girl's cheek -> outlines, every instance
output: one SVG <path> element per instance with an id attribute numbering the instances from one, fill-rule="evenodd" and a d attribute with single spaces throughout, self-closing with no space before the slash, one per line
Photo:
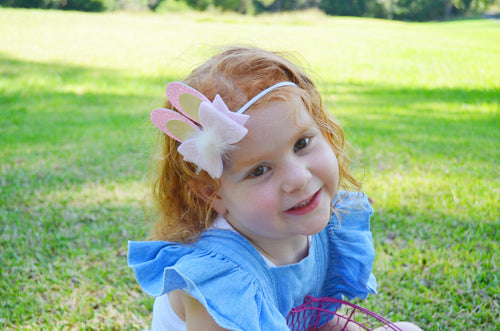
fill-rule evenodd
<path id="1" fill-rule="evenodd" d="M 275 191 L 265 187 L 254 190 L 252 194 L 251 192 L 252 199 L 254 202 L 255 207 L 262 210 L 271 208 L 275 208 L 275 207 L 278 203 L 278 194 L 274 192 Z"/>

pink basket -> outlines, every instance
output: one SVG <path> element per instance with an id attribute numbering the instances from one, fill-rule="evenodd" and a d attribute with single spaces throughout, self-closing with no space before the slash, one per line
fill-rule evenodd
<path id="1" fill-rule="evenodd" d="M 306 331 L 319 329 L 323 331 L 372 330 L 393 330 L 402 331 L 401 329 L 381 316 L 361 307 L 339 299 L 327 297 L 317 298 L 307 296 L 302 305 L 292 309 L 287 317 L 287 323 L 291 331 Z"/>

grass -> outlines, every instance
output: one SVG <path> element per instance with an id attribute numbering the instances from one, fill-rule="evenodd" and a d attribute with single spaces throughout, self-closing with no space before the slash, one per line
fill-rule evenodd
<path id="1" fill-rule="evenodd" d="M 247 43 L 289 52 L 311 69 L 329 106 L 341 121 L 359 157 L 356 168 L 376 209 L 372 222 L 377 255 L 374 271 L 378 278 L 380 294 L 364 301 L 362 305 L 394 320 L 412 320 L 427 330 L 496 330 L 500 328 L 499 236 L 500 84 L 500 25 L 494 21 L 478 20 L 426 23 L 408 23 L 356 18 L 330 18 L 314 13 L 256 17 L 186 13 L 171 15 L 113 13 L 97 14 L 50 11 L 0 9 L 0 238 L 0 329 L 15 330 L 61 329 L 68 330 L 135 329 L 149 327 L 152 299 L 142 293 L 126 263 L 126 241 L 145 238 L 151 225 L 142 212 L 146 174 L 155 131 L 147 120 L 149 111 L 162 103 L 166 82 L 180 79 L 215 50 L 213 46 L 231 43 Z"/>

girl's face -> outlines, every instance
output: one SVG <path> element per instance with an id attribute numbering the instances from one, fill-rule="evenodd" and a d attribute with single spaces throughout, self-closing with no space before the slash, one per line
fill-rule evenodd
<path id="1" fill-rule="evenodd" d="M 236 146 L 224 168 L 219 192 L 214 205 L 216 211 L 223 214 L 233 227 L 257 246 L 264 249 L 272 243 L 273 248 L 281 241 L 284 245 L 296 242 L 298 238 L 317 233 L 325 227 L 330 217 L 330 204 L 338 189 L 339 173 L 337 159 L 332 149 L 301 101 L 294 102 L 275 101 L 249 111 L 250 116 L 245 125 L 248 129 L 248 133 Z M 294 115 L 293 106 L 297 108 Z"/>

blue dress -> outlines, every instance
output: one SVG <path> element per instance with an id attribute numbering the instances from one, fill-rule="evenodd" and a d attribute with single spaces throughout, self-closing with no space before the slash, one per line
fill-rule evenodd
<path id="1" fill-rule="evenodd" d="M 128 263 L 133 269 L 140 285 L 145 292 L 156 297 L 174 290 L 182 290 L 199 301 L 219 326 L 231 330 L 289 330 L 286 323 L 286 317 L 292 308 L 302 304 L 306 296 L 322 297 L 351 298 L 358 297 L 364 299 L 370 293 L 376 293 L 376 281 L 371 271 L 374 259 L 374 251 L 369 224 L 369 220 L 373 210 L 364 194 L 339 192 L 341 197 L 327 226 L 312 238 L 308 256 L 297 263 L 283 266 L 271 267 L 267 264 L 261 255 L 244 237 L 233 231 L 213 229 L 204 232 L 198 241 L 190 245 L 160 241 L 138 242 L 129 242 Z"/>

